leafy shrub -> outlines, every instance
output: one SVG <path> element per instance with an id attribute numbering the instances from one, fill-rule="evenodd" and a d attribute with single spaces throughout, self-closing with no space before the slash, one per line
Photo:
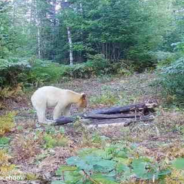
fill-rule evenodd
<path id="1" fill-rule="evenodd" d="M 77 64 L 73 66 L 64 66 L 64 69 L 62 75 L 63 78 L 89 78 L 94 75 L 94 72 L 92 66 L 91 67 L 90 63 L 83 63 L 81 64 Z"/>
<path id="2" fill-rule="evenodd" d="M 143 48 L 139 48 L 131 50 L 130 50 L 128 54 L 128 57 L 127 57 L 131 62 L 130 64 L 134 67 L 134 71 L 135 69 L 136 71 L 141 72 L 145 70 L 146 68 L 155 67 L 155 66 L 157 62 L 157 60 L 147 51 Z"/>
<path id="3" fill-rule="evenodd" d="M 182 54 L 184 53 L 184 42 L 183 38 L 180 42 L 172 43 L 171 46 L 175 49 L 173 50 Z"/>
<path id="4" fill-rule="evenodd" d="M 94 73 L 97 75 L 101 75 L 106 74 L 113 73 L 113 68 L 109 61 L 106 59 L 105 58 L 103 54 L 99 54 L 95 55 L 89 55 L 89 57 L 87 67 L 88 65 L 89 67 L 90 63 L 93 68 Z"/>
<path id="5" fill-rule="evenodd" d="M 23 93 L 22 91 L 22 87 L 21 84 L 16 84 L 18 85 L 12 88 L 10 87 L 6 87 L 2 89 L 0 89 L 0 100 L 3 100 L 7 98 L 13 98 Z"/>
<path id="6" fill-rule="evenodd" d="M 0 85 L 1 87 L 8 86 L 15 86 L 19 83 L 24 82 L 24 77 L 22 77 L 22 73 L 27 73 L 30 68 L 29 62 L 27 60 L 23 59 L 21 59 L 11 58 L 6 60 L 4 59 L 0 59 Z"/>
<path id="7" fill-rule="evenodd" d="M 36 86 L 41 85 L 45 83 L 52 82 L 56 82 L 60 80 L 63 73 L 63 69 L 64 69 L 61 65 L 54 63 L 53 63 L 49 61 L 35 60 L 30 62 L 32 66 L 31 69 L 25 78 L 26 79 L 25 83 L 30 84 L 32 84 Z"/>
<path id="8" fill-rule="evenodd" d="M 158 51 L 156 52 L 150 52 L 150 55 L 157 61 L 158 61 L 157 67 L 161 67 L 170 65 L 175 59 L 176 58 L 176 54 L 169 52 Z"/>
<path id="9" fill-rule="evenodd" d="M 164 95 L 167 97 L 170 96 L 172 100 L 177 101 L 178 101 L 183 104 L 184 100 L 184 58 L 181 58 L 172 63 L 168 66 L 162 68 L 161 71 L 160 80 L 161 78 L 161 84 L 163 88 Z"/>
<path id="10" fill-rule="evenodd" d="M 2 89 L 0 87 L 0 109 L 6 109 L 7 105 L 6 103 L 6 99 L 14 99 L 12 100 L 16 99 L 16 98 L 21 96 L 22 98 L 23 93 L 22 88 L 22 84 L 17 84 L 17 86 L 11 87 L 6 87 Z"/>
<path id="11" fill-rule="evenodd" d="M 11 132 L 15 125 L 14 122 L 14 117 L 16 113 L 15 112 L 11 112 L 7 114 L 0 117 L 0 136 L 2 136 L 6 133 Z"/>
<path id="12" fill-rule="evenodd" d="M 116 71 L 113 66 L 109 61 L 105 59 L 103 55 L 99 54 L 92 56 L 90 54 L 89 59 L 86 63 L 78 64 L 77 64 L 71 67 L 66 67 L 65 65 L 65 70 L 62 75 L 63 76 L 67 77 L 67 76 L 71 78 L 89 78 L 93 76 L 103 75 L 105 74 L 116 73 Z"/>
<path id="13" fill-rule="evenodd" d="M 2 87 L 9 86 L 15 86 L 20 83 L 22 83 L 25 85 L 33 85 L 37 86 L 47 82 L 55 82 L 60 80 L 63 73 L 63 69 L 65 69 L 66 68 L 58 64 L 47 61 L 44 61 L 33 58 L 28 59 L 16 58 L 11 58 L 7 60 L 1 59 L 0 62 L 0 84 Z"/>
<path id="14" fill-rule="evenodd" d="M 62 65 L 48 61 L 44 61 L 34 58 L 27 59 L 17 58 L 11 58 L 7 60 L 0 59 L 0 84 L 3 88 L 7 86 L 16 86 L 21 83 L 25 86 L 35 86 L 37 87 L 46 83 L 57 82 L 63 79 L 70 78 L 89 78 L 93 76 L 100 76 L 112 74 L 119 74 L 123 75 L 125 74 L 129 74 L 129 72 L 124 66 L 122 62 L 116 63 L 111 63 L 100 54 L 92 56 L 90 55 L 88 60 L 86 63 L 78 64 L 73 65 L 75 66 Z"/>

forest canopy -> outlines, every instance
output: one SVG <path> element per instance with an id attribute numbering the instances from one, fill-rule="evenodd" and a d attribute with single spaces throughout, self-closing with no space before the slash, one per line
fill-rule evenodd
<path id="1" fill-rule="evenodd" d="M 183 35 L 184 29 L 183 18 L 183 13 L 184 1 L 178 0 L 95 0 L 89 1 L 85 0 L 2 0 L 0 4 L 0 85 L 7 85 L 16 84 L 22 82 L 26 84 L 31 84 L 61 80 L 61 77 L 88 78 L 95 75 L 114 74 L 128 74 L 135 71 L 141 72 L 148 68 L 156 68 L 157 66 L 168 65 L 178 60 L 183 60 Z M 25 73 L 19 75 L 15 70 L 16 66 Z M 15 79 L 13 83 L 5 80 L 13 78 Z"/>
<path id="2" fill-rule="evenodd" d="M 72 51 L 74 63 L 86 62 L 90 55 L 102 54 L 113 63 L 125 59 L 133 60 L 140 63 L 145 61 L 149 65 L 153 60 L 150 52 L 155 52 L 159 50 L 168 51 L 172 50 L 171 43 L 180 41 L 182 29 L 178 27 L 179 19 L 177 11 L 179 1 L 171 0 L 93 0 L 89 1 L 85 0 L 68 0 L 67 2 L 59 0 L 12 0 L 14 1 L 3 0 L 0 4 L 0 48 L 0 58 L 6 58 L 7 56 L 30 57 L 34 55 L 41 59 L 51 60 L 63 64 L 69 64 L 69 51 Z M 71 37 L 71 43 L 68 41 Z"/>

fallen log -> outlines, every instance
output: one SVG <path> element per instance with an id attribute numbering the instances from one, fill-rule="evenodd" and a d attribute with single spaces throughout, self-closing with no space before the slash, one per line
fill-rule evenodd
<path id="1" fill-rule="evenodd" d="M 93 126 L 105 126 L 121 124 L 124 126 L 128 126 L 132 123 L 143 121 L 145 122 L 146 121 L 152 121 L 155 119 L 151 116 L 145 116 L 141 117 L 142 116 L 135 118 L 136 117 L 132 118 L 119 118 L 115 119 L 111 118 L 107 119 L 108 118 L 102 119 L 91 119 L 91 121 L 90 125 Z M 63 125 L 71 123 L 74 123 L 77 119 L 78 117 L 73 118 L 69 117 L 62 117 L 56 121 L 54 125 L 57 126 Z M 85 119 L 84 117 L 83 120 Z M 88 119 L 90 118 L 85 118 Z M 113 121 L 114 120 L 116 121 Z"/>
<path id="2" fill-rule="evenodd" d="M 137 118 L 141 116 L 139 115 L 133 115 L 135 114 L 130 115 L 120 114 L 114 114 L 116 115 L 112 114 L 114 115 L 109 114 L 111 115 L 101 114 L 88 114 L 81 116 L 86 119 L 111 119 L 126 118 Z"/>
<path id="3" fill-rule="evenodd" d="M 92 123 L 88 125 L 89 128 L 96 127 L 100 127 L 98 128 L 102 127 L 115 126 L 124 126 L 124 127 L 128 126 L 133 123 L 141 122 L 145 122 L 149 121 L 150 122 L 154 120 L 154 118 L 150 116 L 144 116 L 144 117 L 137 119 L 116 119 L 114 122 L 112 119 L 108 119 L 107 121 L 107 119 L 102 121 L 103 120 L 96 121 L 96 120 L 92 122 Z"/>
<path id="4" fill-rule="evenodd" d="M 60 117 L 60 118 L 56 120 L 54 124 L 55 126 L 59 125 L 63 125 L 75 122 L 76 121 L 76 117 Z"/>
<path id="5" fill-rule="evenodd" d="M 143 111 L 145 113 L 150 112 L 148 111 L 153 110 L 154 106 L 155 108 L 157 104 L 155 103 L 139 103 L 141 104 L 126 105 L 128 106 L 118 107 L 114 107 L 102 109 L 98 109 L 91 112 L 93 114 L 114 114 L 127 113 L 131 111 Z"/>
<path id="6" fill-rule="evenodd" d="M 75 122 L 78 119 L 76 118 L 88 119 L 92 121 L 97 120 L 123 119 L 121 120 L 129 118 L 130 122 L 135 121 L 140 121 L 143 117 L 144 119 L 144 115 L 149 113 L 151 110 L 153 111 L 156 104 L 154 103 L 150 103 L 144 104 L 146 103 L 139 103 L 141 104 L 127 105 L 129 106 L 120 107 L 116 107 L 108 108 L 104 109 L 94 110 L 86 114 L 80 114 L 76 116 L 72 117 L 61 117 L 58 119 L 56 121 L 54 125 L 62 125 Z M 143 111 L 142 116 L 140 114 L 136 114 L 141 111 Z M 127 114 L 128 112 L 132 112 L 131 111 L 135 113 L 133 114 L 134 113 L 128 114 Z M 122 113 L 126 113 L 126 114 L 124 114 Z M 145 113 L 146 112 L 148 113 Z"/>
<path id="7" fill-rule="evenodd" d="M 120 114 L 116 115 L 111 115 L 95 114 L 87 114 L 85 115 L 86 114 L 82 115 L 74 117 L 60 117 L 60 118 L 56 120 L 55 125 L 62 125 L 75 122 L 77 118 L 78 117 L 78 118 L 89 119 L 95 119 L 100 120 L 109 119 L 113 119 L 128 118 L 140 118 L 140 115 L 124 115 Z"/>

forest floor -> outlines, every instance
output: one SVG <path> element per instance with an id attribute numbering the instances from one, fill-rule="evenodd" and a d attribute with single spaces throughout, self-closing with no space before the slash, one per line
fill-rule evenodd
<path id="1" fill-rule="evenodd" d="M 35 113 L 30 103 L 30 99 L 31 91 L 22 101 L 14 102 L 10 102 L 9 111 L 16 110 L 18 109 L 18 113 L 15 119 L 16 126 L 12 132 L 7 135 L 10 139 L 9 143 L 5 147 L 11 157 L 11 163 L 16 165 L 19 170 L 23 172 L 27 179 L 32 183 L 32 180 L 37 180 L 37 183 L 42 183 L 53 180 L 55 177 L 55 172 L 59 166 L 66 163 L 66 158 L 76 155 L 77 151 L 83 148 L 92 147 L 100 148 L 104 144 L 101 138 L 106 137 L 109 143 L 114 143 L 122 141 L 124 142 L 136 144 L 141 149 L 145 156 L 152 157 L 158 161 L 168 158 L 176 154 L 180 154 L 179 150 L 184 141 L 184 114 L 180 111 L 176 109 L 168 109 L 163 107 L 164 101 L 160 92 L 160 88 L 156 80 L 156 75 L 153 73 L 146 73 L 142 74 L 135 74 L 131 76 L 123 77 L 110 77 L 106 76 L 98 78 L 74 80 L 60 83 L 54 85 L 62 88 L 69 89 L 79 92 L 84 92 L 87 94 L 88 102 L 88 109 L 117 106 L 152 101 L 156 102 L 160 105 L 156 110 L 154 122 L 138 122 L 126 127 L 109 127 L 84 130 L 81 125 L 68 125 L 57 127 L 36 124 L 36 118 Z M 77 113 L 77 109 L 72 106 L 72 113 Z M 17 183 L 28 183 L 30 182 L 19 181 Z M 16 183 L 15 180 L 11 183 Z"/>

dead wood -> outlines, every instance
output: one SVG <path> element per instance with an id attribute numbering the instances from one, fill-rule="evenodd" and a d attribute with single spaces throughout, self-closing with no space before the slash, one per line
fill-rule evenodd
<path id="1" fill-rule="evenodd" d="M 128 106 L 119 107 L 115 107 L 100 109 L 95 110 L 90 113 L 94 114 L 114 114 L 127 113 L 131 111 L 144 111 L 142 112 L 146 113 L 153 110 L 156 105 L 155 103 L 138 103 L 140 104 L 126 105 Z"/>
<path id="2" fill-rule="evenodd" d="M 57 126 L 58 125 L 63 125 L 75 122 L 76 120 L 76 118 L 74 117 L 59 117 L 61 118 L 57 119 L 55 123 L 53 124 Z"/>
<path id="3" fill-rule="evenodd" d="M 131 115 L 127 114 L 114 114 L 116 115 L 112 114 L 114 115 L 109 114 L 111 115 L 101 114 L 85 114 L 87 115 L 83 115 L 82 117 L 88 119 L 111 119 L 126 118 L 136 118 L 140 117 L 140 115 L 136 115 L 132 114 Z"/>
<path id="4" fill-rule="evenodd" d="M 60 118 L 56 120 L 55 125 L 62 125 L 75 122 L 77 119 L 78 118 L 87 119 L 91 120 L 91 123 L 95 122 L 98 124 L 103 121 L 117 119 L 122 119 L 122 123 L 124 120 L 125 125 L 129 126 L 128 125 L 132 122 L 143 121 L 149 116 L 144 116 L 150 113 L 148 112 L 154 111 L 154 107 L 157 105 L 154 103 L 139 103 L 141 104 L 137 104 L 120 107 L 115 107 L 102 109 L 94 110 L 86 114 L 80 114 L 76 116 L 72 117 L 60 117 Z M 148 120 L 151 120 L 149 117 Z"/>

